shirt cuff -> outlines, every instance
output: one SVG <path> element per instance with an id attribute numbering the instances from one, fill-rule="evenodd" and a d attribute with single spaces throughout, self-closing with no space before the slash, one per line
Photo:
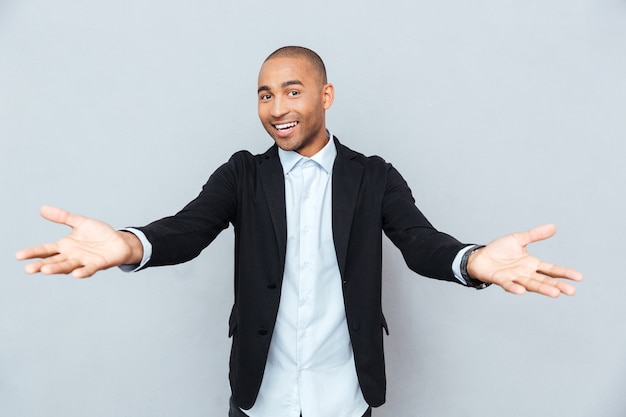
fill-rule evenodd
<path id="1" fill-rule="evenodd" d="M 463 285 L 477 289 L 483 289 L 489 287 L 492 283 L 487 283 L 474 278 L 470 276 L 467 271 L 467 262 L 470 254 L 474 251 L 483 248 L 485 245 L 470 245 L 460 250 L 453 262 L 453 272 L 458 281 L 462 283 Z"/>
<path id="2" fill-rule="evenodd" d="M 468 285 L 467 281 L 463 277 L 461 271 L 461 263 L 462 259 L 466 252 L 472 250 L 474 247 L 474 245 L 470 245 L 463 248 L 458 252 L 453 261 L 452 266 L 452 271 L 456 279 L 461 283 L 466 286 Z"/>
<path id="3" fill-rule="evenodd" d="M 136 236 L 140 241 L 143 247 L 143 256 L 141 262 L 138 264 L 124 264 L 119 266 L 120 269 L 125 272 L 135 272 L 143 268 L 148 262 L 151 258 L 152 252 L 152 245 L 143 232 L 137 229 L 133 228 L 123 228 L 119 230 L 121 231 L 130 232 Z"/>

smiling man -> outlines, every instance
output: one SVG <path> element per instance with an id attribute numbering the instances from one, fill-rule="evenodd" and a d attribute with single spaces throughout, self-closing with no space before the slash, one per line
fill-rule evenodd
<path id="1" fill-rule="evenodd" d="M 258 92 L 259 98 L 258 113 L 263 126 L 280 148 L 286 151 L 294 151 L 303 156 L 310 157 L 317 153 L 328 141 L 325 124 L 325 112 L 332 105 L 334 98 L 334 86 L 327 82 L 324 64 L 317 54 L 307 49 L 284 48 L 275 52 L 267 58 L 260 70 Z"/>
<path id="2" fill-rule="evenodd" d="M 334 87 L 327 82 L 324 64 L 317 54 L 303 47 L 283 47 L 270 55 L 260 69 L 258 89 L 258 111 L 261 122 L 276 144 L 261 155 L 240 151 L 213 173 L 198 196 L 175 215 L 155 221 L 147 226 L 117 231 L 105 223 L 51 207 L 42 208 L 41 213 L 46 219 L 73 227 L 73 233 L 55 242 L 18 251 L 17 259 L 41 258 L 25 266 L 27 273 L 71 273 L 80 279 L 116 265 L 132 270 L 184 262 L 196 257 L 230 223 L 235 227 L 235 297 L 229 324 L 232 346 L 229 375 L 232 393 L 229 415 L 259 417 L 365 417 L 385 402 L 385 379 L 383 339 L 386 323 L 381 306 L 382 232 L 400 249 L 409 268 L 422 275 L 480 289 L 494 283 L 510 293 L 521 294 L 528 290 L 552 297 L 575 294 L 575 287 L 559 278 L 581 281 L 580 272 L 541 261 L 525 251 L 528 244 L 551 237 L 556 228 L 548 225 L 501 237 L 484 246 L 464 244 L 434 228 L 415 205 L 410 189 L 398 171 L 379 157 L 367 157 L 344 146 L 326 128 L 325 113 L 333 103 Z"/>

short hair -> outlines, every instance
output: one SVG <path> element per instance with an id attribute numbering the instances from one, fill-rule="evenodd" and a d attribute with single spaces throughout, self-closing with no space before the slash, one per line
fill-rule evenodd
<path id="1" fill-rule="evenodd" d="M 285 46 L 276 50 L 267 57 L 264 62 L 268 61 L 275 58 L 301 58 L 306 60 L 320 76 L 323 85 L 327 83 L 327 78 L 326 69 L 322 59 L 317 53 L 310 49 L 299 46 Z"/>

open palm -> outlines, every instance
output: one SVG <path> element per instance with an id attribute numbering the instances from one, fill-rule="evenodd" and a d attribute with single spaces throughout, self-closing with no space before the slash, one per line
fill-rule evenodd
<path id="1" fill-rule="evenodd" d="M 517 294 L 522 294 L 528 291 L 535 292 L 552 297 L 558 297 L 561 293 L 572 296 L 575 292 L 575 286 L 556 278 L 562 278 L 579 281 L 583 278 L 579 271 L 542 261 L 526 251 L 526 246 L 531 243 L 549 238 L 555 234 L 556 230 L 555 225 L 543 225 L 524 232 L 515 233 L 498 238 L 471 255 L 467 267 L 468 273 L 474 278 L 501 286 L 504 290 Z"/>
<path id="2" fill-rule="evenodd" d="M 40 258 L 38 260 L 26 265 L 25 269 L 27 273 L 62 274 L 72 273 L 73 277 L 82 278 L 89 277 L 98 271 L 123 264 L 131 254 L 131 248 L 120 233 L 104 222 L 71 213 L 55 207 L 43 206 L 40 211 L 42 216 L 50 221 L 72 227 L 73 231 L 67 236 L 55 242 L 24 249 L 15 254 L 19 260 Z"/>

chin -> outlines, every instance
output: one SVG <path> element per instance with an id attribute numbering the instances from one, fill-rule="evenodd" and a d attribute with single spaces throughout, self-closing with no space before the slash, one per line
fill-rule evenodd
<path id="1" fill-rule="evenodd" d="M 285 151 L 295 151 L 299 150 L 302 146 L 302 144 L 298 143 L 291 139 L 275 138 L 274 139 L 274 140 L 278 147 Z"/>

